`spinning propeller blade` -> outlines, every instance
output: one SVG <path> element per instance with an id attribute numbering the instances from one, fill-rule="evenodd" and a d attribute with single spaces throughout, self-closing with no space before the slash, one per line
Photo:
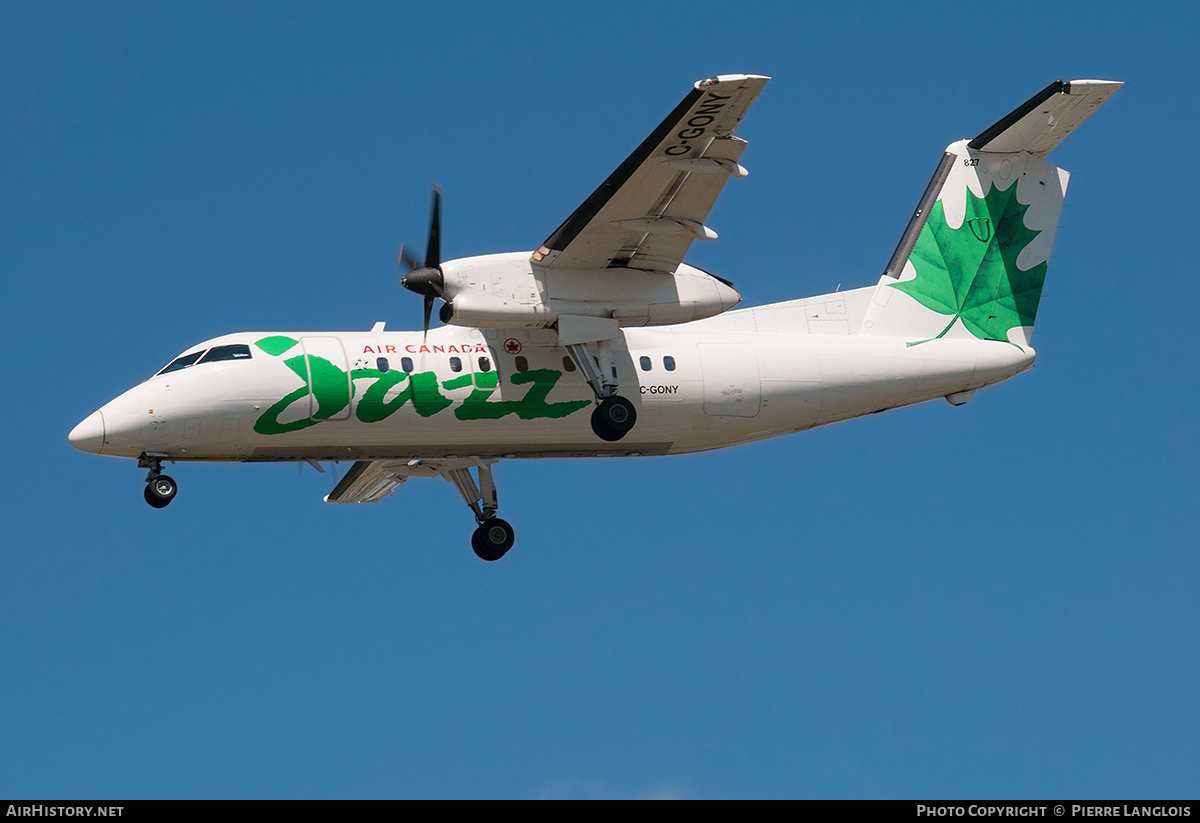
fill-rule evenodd
<path id="1" fill-rule="evenodd" d="M 440 265 L 440 212 L 441 192 L 435 185 L 433 193 L 432 213 L 424 265 L 419 267 L 417 262 L 411 253 L 406 254 L 403 247 L 401 248 L 400 263 L 408 267 L 409 272 L 402 277 L 401 284 L 407 289 L 424 297 L 424 317 L 423 332 L 427 335 L 434 299 L 444 295 L 444 277 Z"/>

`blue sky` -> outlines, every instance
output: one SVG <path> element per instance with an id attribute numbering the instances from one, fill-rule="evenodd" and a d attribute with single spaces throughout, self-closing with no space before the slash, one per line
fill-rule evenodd
<path id="1" fill-rule="evenodd" d="M 8 453 L 0 550 L 0 797 L 1196 797 L 1200 767 L 1197 458 L 1193 192 L 1197 10 L 1187 4 L 1007 3 L 1002 13 L 955 4 L 794 7 L 768 3 L 457 4 L 123 4 L 12 2 L 0 7 L 0 248 Z M 483 564 L 469 552 L 470 514 L 447 483 L 416 480 L 377 506 L 333 507 L 320 501 L 337 477 L 289 465 L 174 466 L 181 494 L 168 510 L 149 509 L 133 463 L 74 452 L 65 439 L 74 423 L 199 340 L 238 330 L 418 327 L 421 301 L 397 286 L 396 246 L 423 242 L 431 185 L 445 191 L 443 250 L 447 257 L 536 247 L 703 76 L 756 72 L 774 77 L 742 125 L 750 177 L 729 184 L 709 220 L 721 239 L 693 246 L 689 261 L 733 280 L 749 306 L 872 283 L 882 270 L 945 144 L 977 133 L 1054 79 L 1098 77 L 1128 84 L 1051 156 L 1073 175 L 1039 314 L 1037 368 L 959 408 L 936 402 L 732 450 L 670 459 L 502 462 L 496 478 L 519 544 L 501 563 Z"/>

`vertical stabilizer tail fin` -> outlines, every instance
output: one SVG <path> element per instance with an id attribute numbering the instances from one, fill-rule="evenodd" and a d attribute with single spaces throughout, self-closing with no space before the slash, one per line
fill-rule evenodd
<path id="1" fill-rule="evenodd" d="M 1068 180 L 1068 173 L 1041 159 L 1122 84 L 1087 80 L 1054 83 L 975 138 L 949 145 L 877 287 L 861 330 L 862 334 L 903 336 L 913 345 L 942 337 L 967 337 L 1008 342 L 1025 348 L 1029 343 Z"/>

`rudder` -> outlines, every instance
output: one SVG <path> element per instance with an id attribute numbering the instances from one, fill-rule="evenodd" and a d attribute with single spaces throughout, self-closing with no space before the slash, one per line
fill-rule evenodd
<path id="1" fill-rule="evenodd" d="M 862 334 L 903 336 L 913 345 L 946 336 L 1009 342 L 1023 348 L 1029 344 L 1051 249 L 1067 186 L 1068 173 L 1041 159 L 1121 85 L 1102 81 L 1055 82 L 973 140 L 954 143 L 947 150 L 879 283 L 862 325 Z"/>

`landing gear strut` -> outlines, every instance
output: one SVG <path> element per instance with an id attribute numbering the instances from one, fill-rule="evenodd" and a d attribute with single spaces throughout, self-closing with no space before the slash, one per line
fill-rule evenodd
<path id="1" fill-rule="evenodd" d="M 472 510 L 479 525 L 472 535 L 471 544 L 476 555 L 486 561 L 495 561 L 504 556 L 514 545 L 515 535 L 513 528 L 509 523 L 495 516 L 498 510 L 498 494 L 492 477 L 491 466 L 497 459 L 473 457 L 464 459 L 449 459 L 440 461 L 434 470 L 456 487 L 463 499 Z M 478 483 L 471 473 L 471 468 L 475 468 L 478 475 Z"/>
<path id="2" fill-rule="evenodd" d="M 595 434 L 602 439 L 611 442 L 620 441 L 636 424 L 636 410 L 629 400 L 616 394 L 618 386 L 615 369 L 613 365 L 610 340 L 598 342 L 599 358 L 594 358 L 585 344 L 579 343 L 565 345 L 569 355 L 585 377 L 595 396 L 597 404 L 591 416 L 591 425 Z"/>
<path id="3" fill-rule="evenodd" d="M 164 508 L 175 498 L 178 489 L 177 483 L 170 477 L 161 473 L 161 461 L 167 455 L 146 453 L 139 459 L 139 467 L 149 468 L 143 497 L 149 505 L 155 508 Z"/>

